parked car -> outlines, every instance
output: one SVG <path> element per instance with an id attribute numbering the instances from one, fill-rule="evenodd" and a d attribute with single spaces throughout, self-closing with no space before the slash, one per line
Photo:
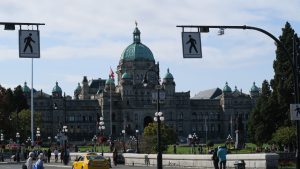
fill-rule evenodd
<path id="1" fill-rule="evenodd" d="M 85 154 L 76 158 L 74 162 L 73 161 L 72 169 L 99 169 L 97 168 L 105 169 L 109 169 L 109 161 L 102 156 L 97 154 L 98 153 L 89 153 Z"/>

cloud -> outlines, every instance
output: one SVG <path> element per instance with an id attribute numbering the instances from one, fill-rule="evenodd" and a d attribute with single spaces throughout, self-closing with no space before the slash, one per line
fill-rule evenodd
<path id="1" fill-rule="evenodd" d="M 176 25 L 247 25 L 260 27 L 269 31 L 277 37 L 281 34 L 281 29 L 288 20 L 298 33 L 300 30 L 300 17 L 298 9 L 300 2 L 296 0 L 292 0 L 288 3 L 280 0 L 265 1 L 257 0 L 250 1 L 230 0 L 223 1 L 219 0 L 202 1 L 192 0 L 182 0 L 178 1 L 170 0 L 125 0 L 116 0 L 106 1 L 88 0 L 84 1 L 80 0 L 45 0 L 41 2 L 37 0 L 28 0 L 24 1 L 14 0 L 1 0 L 0 5 L 0 17 L 1 21 L 18 22 L 32 22 L 45 23 L 45 26 L 40 26 L 41 44 L 41 58 L 37 63 L 37 78 L 36 86 L 51 90 L 57 79 L 63 88 L 71 92 L 77 85 L 77 77 L 81 80 L 83 75 L 106 77 L 108 66 L 116 67 L 123 51 L 132 41 L 132 33 L 135 27 L 134 23 L 135 19 L 141 32 L 142 42 L 151 49 L 156 60 L 160 62 L 163 72 L 170 67 L 180 89 L 187 88 L 187 90 L 198 89 L 200 80 L 191 85 L 186 85 L 186 71 L 193 72 L 191 76 L 197 76 L 199 71 L 207 72 L 200 77 L 204 82 L 201 86 L 220 84 L 224 85 L 225 76 L 231 73 L 242 80 L 241 69 L 249 71 L 260 68 L 264 65 L 268 67 L 268 72 L 272 72 L 272 62 L 275 57 L 275 47 L 273 41 L 268 37 L 258 32 L 250 30 L 225 30 L 225 36 L 217 36 L 217 30 L 211 29 L 208 34 L 202 34 L 202 45 L 203 59 L 182 59 L 181 34 L 182 29 L 176 27 Z M 0 61 L 4 68 L 8 69 L 12 67 L 11 62 L 18 58 L 18 33 L 14 31 L 0 31 Z M 24 80 L 18 73 L 11 72 L 12 79 L 7 79 L 6 84 Z M 206 78 L 206 76 L 220 76 L 219 80 Z M 22 29 L 30 29 L 33 27 L 23 26 Z M 262 79 L 262 75 L 258 75 L 255 79 Z M 1 72 L 0 76 L 5 77 Z M 227 77 L 232 79 L 236 77 Z"/>

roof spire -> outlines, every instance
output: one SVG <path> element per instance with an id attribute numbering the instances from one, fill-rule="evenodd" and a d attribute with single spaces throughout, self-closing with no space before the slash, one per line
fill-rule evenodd
<path id="1" fill-rule="evenodd" d="M 133 33 L 133 37 L 134 43 L 140 43 L 141 39 L 140 41 L 140 32 L 137 26 L 138 24 L 136 20 L 135 23 L 136 27 Z"/>

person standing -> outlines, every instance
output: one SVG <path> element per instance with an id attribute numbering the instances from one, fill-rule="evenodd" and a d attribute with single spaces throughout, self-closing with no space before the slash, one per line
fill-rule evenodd
<path id="1" fill-rule="evenodd" d="M 219 159 L 219 165 L 220 169 L 226 169 L 226 158 L 227 152 L 226 147 L 223 147 L 219 146 L 218 148 L 217 155 Z"/>
<path id="2" fill-rule="evenodd" d="M 25 165 L 27 166 L 27 169 L 32 169 L 33 165 L 32 167 L 33 162 L 33 158 L 34 154 L 33 152 L 30 152 L 28 156 L 29 156 L 27 160 L 26 161 Z"/>

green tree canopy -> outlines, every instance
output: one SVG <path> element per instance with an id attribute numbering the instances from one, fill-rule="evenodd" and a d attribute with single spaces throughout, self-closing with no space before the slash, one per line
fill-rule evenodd
<path id="1" fill-rule="evenodd" d="M 143 138 L 144 142 L 144 144 L 147 144 L 147 146 L 145 146 L 145 151 L 148 152 L 157 152 L 157 123 L 149 123 L 149 125 L 148 126 L 144 128 Z M 169 128 L 168 126 L 163 123 L 161 123 L 161 141 L 162 145 L 161 150 L 165 151 L 167 149 L 167 145 L 176 143 L 176 134 L 173 129 Z"/>
<path id="2" fill-rule="evenodd" d="M 294 127 L 281 127 L 273 134 L 271 142 L 275 143 L 279 145 L 284 145 L 290 147 L 295 147 L 296 143 L 296 128 Z"/>

